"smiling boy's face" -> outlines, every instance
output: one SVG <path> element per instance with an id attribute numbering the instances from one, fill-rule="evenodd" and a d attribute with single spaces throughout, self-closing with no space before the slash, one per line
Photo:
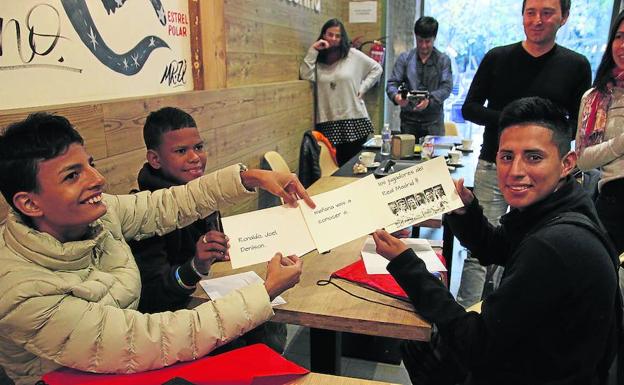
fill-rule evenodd
<path id="1" fill-rule="evenodd" d="M 161 139 L 161 143 L 157 150 L 148 150 L 148 161 L 153 168 L 160 170 L 166 178 L 180 184 L 185 184 L 203 175 L 205 168 L 207 159 L 207 155 L 204 148 L 204 143 L 197 128 L 193 127 L 189 127 L 167 132 L 162 135 Z"/>
<path id="2" fill-rule="evenodd" d="M 555 191 L 561 182 L 576 165 L 576 152 L 570 152 L 562 157 L 557 146 L 553 140 L 552 130 L 535 124 L 525 124 L 523 125 L 516 125 L 505 128 L 500 137 L 496 163 L 497 167 L 498 185 L 506 201 L 512 208 L 523 209 L 542 200 Z"/>
<path id="3" fill-rule="evenodd" d="M 87 154 L 82 144 L 74 143 L 69 146 L 66 152 L 54 158 L 42 161 L 38 164 L 37 179 L 37 191 L 29 192 L 21 192 L 16 195 L 16 199 L 23 198 L 21 204 L 17 205 L 24 214 L 30 217 L 38 230 L 50 234 L 62 242 L 80 239 L 88 229 L 88 225 L 105 214 L 107 209 L 102 200 L 102 195 L 105 179 L 94 167 L 92 157 Z"/>

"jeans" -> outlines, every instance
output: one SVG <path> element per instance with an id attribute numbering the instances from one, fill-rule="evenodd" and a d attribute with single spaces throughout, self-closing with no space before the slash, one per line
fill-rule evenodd
<path id="1" fill-rule="evenodd" d="M 474 193 L 483 209 L 484 214 L 490 223 L 497 225 L 500 217 L 506 213 L 508 206 L 498 186 L 497 173 L 495 163 L 488 162 L 479 158 L 475 174 L 475 180 Z M 469 254 L 464 262 L 461 278 L 460 286 L 457 298 L 457 302 L 464 307 L 468 307 L 480 301 L 482 298 L 487 269 L 479 263 L 478 259 Z M 496 286 L 502 275 L 502 268 L 499 267 L 490 272 L 491 273 Z"/>

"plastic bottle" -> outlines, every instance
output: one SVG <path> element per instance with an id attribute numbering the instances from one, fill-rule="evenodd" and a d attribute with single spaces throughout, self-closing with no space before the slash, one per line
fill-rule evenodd
<path id="1" fill-rule="evenodd" d="M 383 127 L 382 132 L 381 130 L 382 142 L 380 154 L 383 155 L 390 155 L 391 145 L 391 131 L 389 126 L 390 125 L 386 123 Z"/>

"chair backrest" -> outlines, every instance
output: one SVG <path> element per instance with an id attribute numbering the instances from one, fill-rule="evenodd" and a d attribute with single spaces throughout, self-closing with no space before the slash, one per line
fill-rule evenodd
<path id="1" fill-rule="evenodd" d="M 331 176 L 338 168 L 338 167 L 331 155 L 329 150 L 324 142 L 318 141 L 318 143 L 321 149 L 319 161 L 319 165 L 321 170 L 321 176 Z"/>
<path id="2" fill-rule="evenodd" d="M 282 156 L 278 152 L 274 151 L 269 151 L 264 154 L 264 158 L 269 166 L 273 171 L 286 172 L 290 173 L 291 172 L 288 165 Z"/>
<path id="3" fill-rule="evenodd" d="M 445 131 L 445 135 L 448 136 L 458 136 L 458 130 L 456 125 L 454 122 L 450 122 L 446 121 L 448 122 L 444 122 Z"/>

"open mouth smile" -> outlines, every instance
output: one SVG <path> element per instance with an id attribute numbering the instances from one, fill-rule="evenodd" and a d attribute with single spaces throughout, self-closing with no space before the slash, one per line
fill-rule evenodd
<path id="1" fill-rule="evenodd" d="M 83 204 L 89 204 L 93 205 L 98 204 L 102 201 L 103 197 L 101 193 L 98 193 L 98 194 L 91 197 L 81 202 Z"/>
<path id="2" fill-rule="evenodd" d="M 513 185 L 515 186 L 508 185 L 507 188 L 513 192 L 523 192 L 527 190 L 532 186 L 528 185 Z"/>

